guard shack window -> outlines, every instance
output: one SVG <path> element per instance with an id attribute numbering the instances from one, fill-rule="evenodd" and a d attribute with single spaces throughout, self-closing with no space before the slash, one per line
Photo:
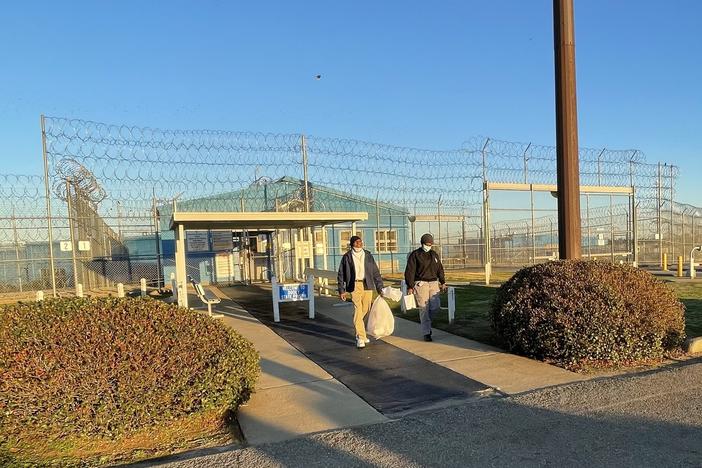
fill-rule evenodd
<path id="1" fill-rule="evenodd" d="M 344 253 L 348 250 L 349 246 L 350 239 L 352 234 L 352 230 L 343 230 L 341 231 L 340 232 L 340 242 L 339 247 L 341 252 Z"/>
<path id="2" fill-rule="evenodd" d="M 375 247 L 377 253 L 394 253 L 398 252 L 397 241 L 397 230 L 380 230 L 376 232 L 376 243 Z"/>

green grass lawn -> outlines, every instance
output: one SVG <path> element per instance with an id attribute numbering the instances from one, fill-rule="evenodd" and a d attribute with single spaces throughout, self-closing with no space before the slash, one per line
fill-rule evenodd
<path id="1" fill-rule="evenodd" d="M 499 346 L 499 342 L 490 325 L 489 313 L 492 300 L 496 291 L 495 287 L 476 285 L 456 287 L 456 312 L 454 324 L 448 324 L 448 311 L 443 309 L 433 321 L 433 326 L 451 333 L 484 343 Z M 398 304 L 393 309 L 396 315 L 419 322 L 419 310 L 412 310 L 403 315 Z M 447 294 L 441 294 L 442 307 L 447 307 Z"/>
<path id="2" fill-rule="evenodd" d="M 496 291 L 495 287 L 472 285 L 456 287 L 456 315 L 454 324 L 448 324 L 448 311 L 443 309 L 432 323 L 436 328 L 483 343 L 499 346 L 500 342 L 491 328 L 489 314 L 492 300 Z M 674 289 L 686 308 L 686 332 L 688 337 L 702 336 L 702 283 L 678 282 L 669 282 L 668 285 Z M 392 308 L 396 315 L 419 322 L 417 309 L 402 315 L 398 303 Z M 442 307 L 447 307 L 447 294 L 442 294 Z"/>
<path id="3" fill-rule="evenodd" d="M 667 284 L 675 290 L 679 298 L 684 304 L 686 308 L 685 319 L 686 317 L 686 333 L 688 337 L 695 337 L 702 336 L 702 283 L 698 282 L 668 282 Z"/>

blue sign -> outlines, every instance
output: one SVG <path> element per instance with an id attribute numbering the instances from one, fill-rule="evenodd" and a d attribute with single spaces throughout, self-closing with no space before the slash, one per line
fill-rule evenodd
<path id="1" fill-rule="evenodd" d="M 279 299 L 281 302 L 286 301 L 300 301 L 309 300 L 309 295 L 308 284 L 304 283 L 299 283 L 295 284 L 283 284 L 278 286 L 279 290 Z"/>

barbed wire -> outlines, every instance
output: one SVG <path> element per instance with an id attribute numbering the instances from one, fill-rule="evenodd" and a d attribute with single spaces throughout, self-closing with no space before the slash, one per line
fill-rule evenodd
<path id="1" fill-rule="evenodd" d="M 47 200 L 43 176 L 0 174 L 0 289 L 28 287 L 29 278 L 41 278 L 42 287 L 47 287 L 49 223 L 53 234 L 55 262 L 60 284 L 71 285 L 72 257 L 79 261 L 75 281 L 101 285 L 109 278 L 133 277 L 124 238 L 155 236 L 160 211 L 160 230 L 168 230 L 168 212 L 176 198 L 180 210 L 239 211 L 303 211 L 308 201 L 314 211 L 372 211 L 377 202 L 384 222 L 405 230 L 406 214 L 457 214 L 473 244 L 483 242 L 482 197 L 483 181 L 556 184 L 556 156 L 555 147 L 477 137 L 456 148 L 434 150 L 381 144 L 357 140 L 287 134 L 201 130 L 172 130 L 111 124 L 49 116 L 44 120 L 51 199 Z M 671 248 L 692 238 L 683 232 L 702 218 L 702 209 L 674 201 L 679 170 L 673 165 L 647 162 L 641 150 L 580 149 L 581 184 L 635 187 L 640 239 L 651 242 L 665 238 Z M 554 213 L 533 219 L 493 219 L 489 233 L 504 241 L 505 236 L 522 236 L 521 243 L 530 236 L 542 236 L 539 249 L 557 239 L 557 217 Z M 625 205 L 583 207 L 583 229 L 600 227 L 619 233 L 628 232 L 629 208 Z M 57 245 L 72 239 L 71 225 L 75 240 L 89 240 L 91 253 L 63 251 Z M 458 242 L 465 232 L 444 227 L 442 237 L 445 242 Z M 514 256 L 513 261 L 528 260 L 528 256 Z M 303 180 L 308 175 L 308 200 Z M 46 211 L 47 202 L 51 205 L 51 218 Z M 433 228 L 431 221 L 421 227 Z"/>

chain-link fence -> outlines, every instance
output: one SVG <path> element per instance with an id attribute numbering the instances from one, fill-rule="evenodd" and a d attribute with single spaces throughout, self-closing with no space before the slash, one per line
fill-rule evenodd
<path id="1" fill-rule="evenodd" d="M 384 272 L 401 272 L 406 256 L 424 232 L 431 232 L 447 268 L 469 268 L 488 264 L 515 267 L 558 257 L 557 199 L 547 192 L 556 184 L 556 148 L 477 137 L 458 148 L 439 151 L 392 146 L 353 140 L 242 132 L 166 130 L 48 117 L 42 119 L 45 177 L 4 175 L 0 189 L 0 294 L 40 290 L 72 291 L 80 283 L 85 289 L 112 288 L 116 282 L 136 284 L 143 276 L 153 285 L 163 284 L 173 269 L 174 248 L 169 223 L 174 204 L 181 211 L 367 211 L 366 245 L 380 260 Z M 672 257 L 686 254 L 700 241 L 699 208 L 674 202 L 677 167 L 646 162 L 643 153 L 637 150 L 581 149 L 580 154 L 581 185 L 584 190 L 581 201 L 584 256 L 645 264 L 659 264 L 664 253 Z M 326 267 L 334 270 L 346 245 L 350 226 L 335 226 L 307 235 L 287 233 L 285 253 L 275 260 L 287 271 L 299 259 L 302 239 L 314 246 L 306 255 L 314 257 L 321 243 Z M 238 258 L 218 259 L 212 234 L 207 248 L 188 258 L 190 272 L 213 270 L 212 277 L 240 278 L 253 253 L 248 238 L 237 245 L 235 232 L 232 253 L 240 249 Z M 498 190 L 506 184 L 519 191 L 508 193 Z"/>

